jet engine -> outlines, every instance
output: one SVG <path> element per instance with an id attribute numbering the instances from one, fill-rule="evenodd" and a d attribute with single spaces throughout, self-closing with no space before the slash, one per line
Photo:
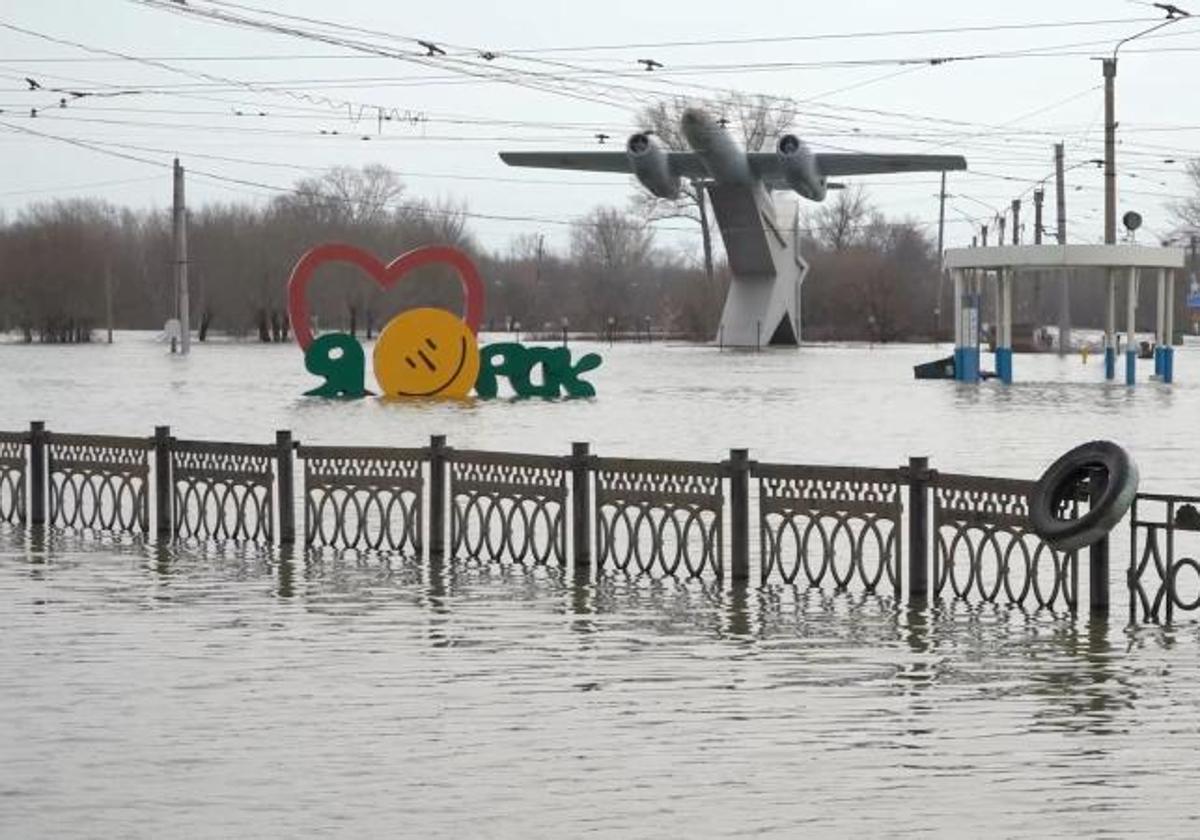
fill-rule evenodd
<path id="1" fill-rule="evenodd" d="M 815 159 L 805 143 L 793 134 L 786 134 L 779 138 L 776 148 L 786 182 L 795 192 L 812 201 L 819 202 L 824 200 L 827 190 L 826 179 L 820 172 Z"/>
<path id="2" fill-rule="evenodd" d="M 635 176 L 653 195 L 666 199 L 673 199 L 678 196 L 680 188 L 680 178 L 671 173 L 668 152 L 666 148 L 658 138 L 648 133 L 636 133 L 629 138 L 625 147 Z"/>

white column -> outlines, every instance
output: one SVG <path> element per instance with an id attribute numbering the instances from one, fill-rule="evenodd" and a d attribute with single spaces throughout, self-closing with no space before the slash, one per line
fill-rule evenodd
<path id="1" fill-rule="evenodd" d="M 963 341 L 962 318 L 962 304 L 964 292 L 963 269 L 953 269 L 954 291 L 954 304 L 953 308 L 954 324 L 954 344 L 956 350 L 962 346 Z"/>
<path id="2" fill-rule="evenodd" d="M 1166 346 L 1172 346 L 1174 331 L 1174 327 L 1175 279 L 1177 271 L 1173 269 L 1167 272 L 1167 284 L 1165 296 L 1165 342 Z"/>
<path id="3" fill-rule="evenodd" d="M 1001 345 L 1007 348 L 1012 349 L 1012 311 L 1014 271 L 1010 269 L 1001 272 L 1002 291 L 1001 300 L 1002 309 L 1001 316 L 1002 332 Z"/>
<path id="4" fill-rule="evenodd" d="M 1137 348 L 1135 333 L 1136 327 L 1135 323 L 1138 279 L 1138 268 L 1130 268 L 1127 283 L 1126 337 L 1127 345 L 1126 350 L 1136 352 Z"/>
<path id="5" fill-rule="evenodd" d="M 1165 333 L 1165 301 L 1166 269 L 1159 269 L 1157 278 L 1156 299 L 1156 326 L 1155 345 L 1162 346 L 1167 343 L 1164 339 Z"/>
<path id="6" fill-rule="evenodd" d="M 1105 338 L 1106 346 L 1115 350 L 1116 346 L 1115 340 L 1116 336 L 1116 269 L 1109 269 L 1107 273 L 1107 288 L 1105 322 Z"/>

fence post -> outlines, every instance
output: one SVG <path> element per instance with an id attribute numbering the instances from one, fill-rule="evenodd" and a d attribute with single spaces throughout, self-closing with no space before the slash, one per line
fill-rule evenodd
<path id="1" fill-rule="evenodd" d="M 46 434 L 44 421 L 33 421 L 30 425 L 30 443 L 29 466 L 30 472 L 29 521 L 31 526 L 38 527 L 44 526 L 46 521 Z"/>
<path id="2" fill-rule="evenodd" d="M 729 471 L 730 470 L 731 581 L 736 584 L 745 584 L 749 579 L 749 474 L 750 470 L 749 449 L 730 449 Z"/>
<path id="3" fill-rule="evenodd" d="M 932 476 L 928 457 L 910 457 L 907 469 L 902 471 L 906 475 L 909 486 L 908 545 L 909 567 L 908 584 L 909 588 L 908 599 L 910 607 L 923 606 L 927 601 L 928 593 L 929 537 L 929 518 L 928 513 L 930 480 Z"/>
<path id="4" fill-rule="evenodd" d="M 156 426 L 154 436 L 155 466 L 156 520 L 156 533 L 159 542 L 170 542 L 173 531 L 172 521 L 173 511 L 171 468 L 171 435 L 169 426 Z"/>
<path id="5" fill-rule="evenodd" d="M 1102 539 L 1090 546 L 1089 551 L 1089 595 L 1091 616 L 1098 618 L 1107 618 L 1109 611 L 1109 537 L 1107 533 Z M 1096 504 L 1101 494 L 1101 483 L 1097 480 L 1098 476 L 1094 473 L 1088 480 L 1089 494 L 1089 505 Z"/>
<path id="6" fill-rule="evenodd" d="M 429 496 L 430 524 L 429 545 L 431 557 L 440 558 L 445 555 L 446 521 L 446 435 L 432 435 L 430 442 L 430 491 Z"/>
<path id="7" fill-rule="evenodd" d="M 575 569 L 587 570 L 590 566 L 591 554 L 591 499 L 589 478 L 590 468 L 590 445 L 585 442 L 574 442 L 572 446 L 571 462 L 572 490 L 573 552 Z"/>
<path id="8" fill-rule="evenodd" d="M 279 537 L 281 546 L 290 546 L 295 544 L 295 513 L 293 443 L 292 434 L 289 430 L 277 430 L 276 437 L 277 478 L 279 517 Z"/>

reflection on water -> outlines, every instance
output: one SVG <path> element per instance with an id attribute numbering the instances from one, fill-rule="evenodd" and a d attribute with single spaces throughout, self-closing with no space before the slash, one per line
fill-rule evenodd
<path id="1" fill-rule="evenodd" d="M 756 834 L 993 836 L 1194 835 L 1195 710 L 1200 704 L 1200 642 L 1194 629 L 1139 629 L 952 602 L 913 612 L 886 599 L 780 587 L 754 589 L 453 562 L 390 562 L 380 557 L 163 549 L 52 536 L 43 545 L 10 533 L 0 543 L 0 731 L 5 732 L 0 778 L 0 825 L 5 836 L 174 836 L 183 824 L 203 836 L 285 836 L 326 833 L 365 836 L 714 836 Z"/>

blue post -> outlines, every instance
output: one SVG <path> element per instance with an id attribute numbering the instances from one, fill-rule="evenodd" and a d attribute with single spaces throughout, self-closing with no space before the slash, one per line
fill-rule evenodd
<path id="1" fill-rule="evenodd" d="M 1164 364 L 1163 359 L 1163 347 L 1160 345 L 1156 345 L 1154 349 L 1154 375 L 1160 377 L 1163 375 L 1163 368 Z"/>
<path id="2" fill-rule="evenodd" d="M 955 381 L 963 381 L 964 370 L 963 347 L 955 346 L 953 360 L 954 368 L 954 377 Z"/>
<path id="3" fill-rule="evenodd" d="M 962 381 L 973 383 L 977 383 L 980 378 L 980 351 L 978 346 L 969 346 L 962 348 L 963 364 L 963 372 Z"/>
<path id="4" fill-rule="evenodd" d="M 1162 381 L 1169 384 L 1173 382 L 1174 360 L 1174 347 L 1163 347 L 1163 362 Z"/>
<path id="5" fill-rule="evenodd" d="M 1116 349 L 1110 345 L 1105 348 L 1105 380 L 1114 380 L 1116 373 Z"/>
<path id="6" fill-rule="evenodd" d="M 1013 381 L 1013 352 L 1011 348 L 1007 347 L 999 347 L 996 351 L 996 357 L 997 375 L 1004 384 L 1011 384 Z"/>
<path id="7" fill-rule="evenodd" d="M 1126 385 L 1133 386 L 1136 381 L 1136 373 L 1137 351 L 1133 349 L 1127 349 L 1126 354 L 1125 375 Z"/>

